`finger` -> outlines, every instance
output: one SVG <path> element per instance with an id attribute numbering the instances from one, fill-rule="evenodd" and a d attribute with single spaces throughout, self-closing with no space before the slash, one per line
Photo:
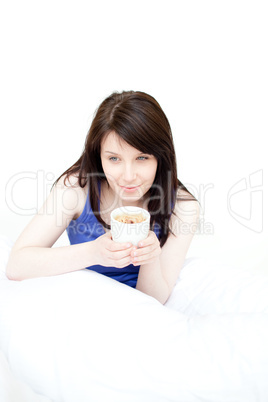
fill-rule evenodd
<path id="1" fill-rule="evenodd" d="M 161 249 L 159 248 L 155 248 L 157 249 L 154 249 L 149 252 L 132 257 L 132 260 L 133 264 L 136 264 L 140 265 L 141 264 L 145 261 L 147 261 L 151 259 L 155 259 L 157 257 L 161 254 Z"/>
<path id="2" fill-rule="evenodd" d="M 158 241 L 158 239 L 153 231 L 150 231 L 149 234 L 146 239 L 143 240 L 138 243 L 138 246 L 139 248 L 146 247 L 152 244 L 156 241 Z"/>
<path id="3" fill-rule="evenodd" d="M 143 247 L 135 250 L 133 249 L 132 248 L 131 255 L 133 258 L 144 256 L 149 254 L 150 253 L 151 253 L 158 248 L 158 246 L 157 244 L 153 244 L 146 247 Z"/>
<path id="4" fill-rule="evenodd" d="M 127 250 L 112 251 L 112 253 L 109 249 L 108 254 L 108 258 L 112 261 L 118 261 L 122 259 L 127 258 L 131 259 L 131 249 L 125 249 Z"/>
<path id="5" fill-rule="evenodd" d="M 129 256 L 127 256 L 119 260 L 116 260 L 112 258 L 108 259 L 110 261 L 110 265 L 115 267 L 118 268 L 123 268 L 131 264 L 131 257 Z"/>
<path id="6" fill-rule="evenodd" d="M 107 249 L 113 251 L 117 251 L 131 248 L 132 247 L 133 247 L 132 243 L 128 242 L 124 242 L 124 243 L 117 242 L 112 239 L 112 235 L 110 231 L 101 236 L 104 238 L 106 238 L 105 247 Z"/>
<path id="7" fill-rule="evenodd" d="M 116 242 L 112 240 L 112 238 L 107 241 L 107 243 L 106 248 L 111 251 L 118 251 L 127 249 L 131 249 L 133 246 L 130 242 L 122 243 Z"/>

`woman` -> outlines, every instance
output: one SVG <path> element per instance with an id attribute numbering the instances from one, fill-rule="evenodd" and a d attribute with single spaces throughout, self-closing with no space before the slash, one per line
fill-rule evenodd
<path id="1" fill-rule="evenodd" d="M 7 269 L 7 277 L 16 280 L 44 276 L 56 275 L 87 268 L 91 269 L 124 283 L 152 296 L 162 303 L 167 301 L 177 280 L 197 225 L 199 212 L 198 203 L 177 178 L 176 158 L 170 125 L 162 109 L 154 98 L 142 92 L 130 92 L 114 93 L 102 102 L 96 113 L 86 139 L 84 150 L 79 160 L 59 177 L 42 208 L 25 229 L 15 244 L 10 257 Z M 125 205 L 133 205 L 147 209 L 151 215 L 151 229 L 147 238 L 136 247 L 131 244 L 121 244 L 113 241 L 110 232 L 110 214 L 113 209 Z M 70 240 L 71 246 L 51 248 L 66 228 Z"/>

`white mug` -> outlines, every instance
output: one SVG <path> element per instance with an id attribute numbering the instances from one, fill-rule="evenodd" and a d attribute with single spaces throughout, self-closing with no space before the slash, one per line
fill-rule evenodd
<path id="1" fill-rule="evenodd" d="M 150 215 L 148 211 L 142 208 L 131 206 L 126 206 L 115 209 L 111 213 L 111 232 L 113 240 L 120 243 L 129 242 L 133 244 L 134 246 L 138 246 L 138 243 L 148 237 L 150 226 Z M 144 219 L 142 222 L 134 223 L 128 223 L 120 222 L 115 218 L 121 215 L 125 215 L 129 216 L 142 215 Z"/>

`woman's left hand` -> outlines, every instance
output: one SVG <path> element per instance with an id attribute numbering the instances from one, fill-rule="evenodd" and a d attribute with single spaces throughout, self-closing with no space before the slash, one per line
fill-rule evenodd
<path id="1" fill-rule="evenodd" d="M 139 241 L 138 247 L 133 247 L 131 254 L 132 264 L 136 266 L 141 265 L 148 264 L 153 262 L 158 258 L 161 253 L 160 243 L 156 235 L 153 231 L 149 231 L 149 233 L 148 237 L 140 242 Z"/>

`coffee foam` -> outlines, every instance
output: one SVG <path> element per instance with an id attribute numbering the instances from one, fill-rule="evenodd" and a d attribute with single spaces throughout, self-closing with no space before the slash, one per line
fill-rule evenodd
<path id="1" fill-rule="evenodd" d="M 142 215 L 144 214 L 138 214 L 132 215 L 128 214 L 119 214 L 121 215 L 117 215 L 114 219 L 120 222 L 128 224 L 133 224 L 140 223 L 146 220 L 146 218 Z"/>

